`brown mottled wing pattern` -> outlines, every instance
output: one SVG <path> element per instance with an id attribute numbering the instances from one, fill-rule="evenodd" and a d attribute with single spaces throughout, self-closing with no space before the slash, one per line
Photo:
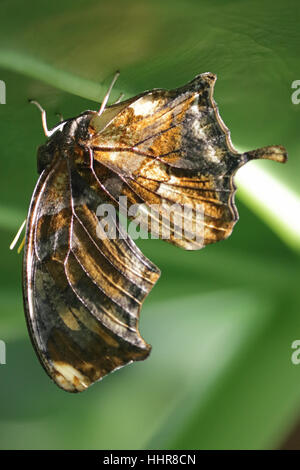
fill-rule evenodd
<path id="1" fill-rule="evenodd" d="M 151 348 L 140 336 L 138 328 L 139 313 L 143 301 L 159 277 L 159 271 L 139 250 L 117 220 L 113 218 L 109 221 L 117 234 L 114 238 L 99 237 L 97 208 L 104 203 L 111 202 L 117 206 L 120 195 L 127 196 L 130 210 L 135 204 L 142 205 L 148 228 L 155 237 L 165 238 L 165 228 L 170 229 L 167 241 L 187 249 L 198 249 L 205 245 L 228 237 L 238 217 L 234 202 L 235 185 L 232 178 L 237 169 L 251 159 L 266 158 L 281 162 L 285 161 L 286 153 L 283 147 L 273 146 L 239 154 L 232 146 L 229 132 L 220 117 L 212 95 L 216 77 L 209 72 L 198 76 L 185 86 L 171 91 L 153 90 L 107 108 L 100 116 L 94 111 L 87 111 L 76 118 L 65 121 L 54 129 L 46 143 L 39 149 L 38 166 L 41 175 L 32 198 L 27 225 L 23 275 L 24 304 L 30 333 L 39 358 L 49 375 L 61 388 L 72 392 L 81 391 L 110 372 L 133 361 L 145 359 Z M 187 221 L 191 230 L 182 231 L 182 222 Z M 199 226 L 198 221 L 199 211 L 203 215 Z M 195 228 L 200 236 L 194 238 Z"/>
<path id="2" fill-rule="evenodd" d="M 152 348 L 140 337 L 138 327 L 139 312 L 142 303 L 159 276 L 159 271 L 138 249 L 125 233 L 112 240 L 98 238 L 96 233 L 98 220 L 95 214 L 97 206 L 105 200 L 105 196 L 96 185 L 89 170 L 86 178 L 82 171 L 77 171 L 70 159 L 62 158 L 58 155 L 51 166 L 43 171 L 37 184 L 29 212 L 30 216 L 27 223 L 26 248 L 24 255 L 24 301 L 28 324 L 32 339 L 42 364 L 50 376 L 61 388 L 72 392 L 81 391 L 110 372 L 133 361 L 145 359 Z M 116 220 L 116 229 L 120 235 L 122 229 Z"/>
<path id="3" fill-rule="evenodd" d="M 90 121 L 90 128 L 93 135 L 89 145 L 93 151 L 95 172 L 101 177 L 102 183 L 115 198 L 120 194 L 126 195 L 131 203 L 145 203 L 148 207 L 156 204 L 157 210 L 148 214 L 148 228 L 162 238 L 164 224 L 168 217 L 170 208 L 175 205 L 175 215 L 171 221 L 171 233 L 167 241 L 187 249 L 198 249 L 208 244 L 227 238 L 230 234 L 238 218 L 238 214 L 234 202 L 235 187 L 233 177 L 236 170 L 249 160 L 255 158 L 267 158 L 283 162 L 286 157 L 285 150 L 277 145 L 242 154 L 238 153 L 232 146 L 229 131 L 221 119 L 213 95 L 213 90 L 216 76 L 208 72 L 196 77 L 193 81 L 182 87 L 174 90 L 154 90 L 120 104 L 120 112 L 102 129 L 97 116 Z M 199 210 L 203 215 L 199 240 L 183 236 L 176 237 L 177 226 L 182 228 L 183 206 L 190 209 L 189 217 L 193 225 Z M 110 113 L 117 108 L 111 106 Z"/>

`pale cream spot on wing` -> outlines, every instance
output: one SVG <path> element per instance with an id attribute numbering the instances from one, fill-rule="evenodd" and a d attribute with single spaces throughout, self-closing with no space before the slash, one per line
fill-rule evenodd
<path id="1" fill-rule="evenodd" d="M 90 385 L 90 381 L 79 371 L 69 364 L 55 361 L 53 364 L 55 369 L 58 373 L 56 377 L 56 381 L 65 389 L 70 391 L 75 390 L 82 391 L 86 389 Z"/>
<path id="2" fill-rule="evenodd" d="M 130 105 L 129 108 L 130 108 L 134 110 L 134 114 L 137 115 L 146 116 L 154 112 L 158 104 L 156 100 L 155 102 L 151 96 L 149 97 L 144 97 L 139 99 Z"/>
<path id="3" fill-rule="evenodd" d="M 110 152 L 109 155 L 109 160 L 114 161 L 118 158 L 119 154 L 118 152 Z"/>
<path id="4" fill-rule="evenodd" d="M 205 131 L 202 126 L 200 120 L 195 120 L 192 125 L 192 129 L 195 136 L 196 137 L 205 141 L 206 139 L 206 135 Z"/>
<path id="5" fill-rule="evenodd" d="M 57 372 L 55 376 L 55 380 L 60 387 L 67 391 L 72 392 L 75 390 L 75 386 L 71 383 L 66 380 L 64 376 Z"/>
<path id="6" fill-rule="evenodd" d="M 196 95 L 192 105 L 191 105 L 189 109 L 189 113 L 191 113 L 200 116 L 199 105 L 199 95 Z"/>
<path id="7" fill-rule="evenodd" d="M 208 144 L 205 149 L 205 156 L 206 160 L 210 161 L 214 163 L 219 163 L 220 161 L 220 159 L 216 153 L 216 149 L 212 146 Z"/>

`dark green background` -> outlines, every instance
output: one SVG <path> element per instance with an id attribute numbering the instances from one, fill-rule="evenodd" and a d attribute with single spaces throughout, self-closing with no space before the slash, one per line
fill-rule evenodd
<path id="1" fill-rule="evenodd" d="M 0 448 L 109 448 L 273 448 L 279 446 L 298 418 L 300 403 L 300 368 L 291 363 L 291 342 L 300 338 L 299 233 L 292 236 L 283 221 L 274 232 L 271 217 L 263 202 L 257 207 L 245 194 L 242 201 L 236 200 L 241 218 L 230 239 L 197 252 L 186 252 L 160 241 L 141 241 L 138 246 L 162 269 L 162 277 L 145 303 L 141 317 L 141 334 L 154 348 L 148 361 L 126 367 L 80 395 L 69 395 L 53 385 L 40 366 L 30 343 L 24 320 L 21 291 L 21 257 L 7 247 L 25 216 L 36 179 L 36 148 L 44 141 L 39 112 L 27 103 L 27 98 L 36 98 L 47 110 L 50 127 L 56 123 L 55 112 L 60 111 L 67 117 L 75 116 L 86 109 L 97 109 L 114 71 L 120 68 L 121 74 L 111 98 L 116 98 L 122 90 L 128 97 L 154 87 L 170 88 L 182 85 L 199 73 L 210 71 L 218 74 L 215 95 L 222 117 L 232 132 L 232 139 L 237 148 L 250 149 L 271 144 L 286 145 L 290 160 L 284 167 L 268 161 L 248 164 L 269 172 L 300 206 L 299 106 L 291 103 L 291 83 L 300 78 L 299 1 L 249 0 L 82 1 L 1 1 L 0 58 L 0 77 L 7 85 L 7 105 L 0 105 L 0 174 L 1 280 L 0 337 L 7 344 L 7 364 L 0 366 Z M 255 179 L 250 182 L 250 190 L 256 192 Z M 293 215 L 297 224 L 299 216 L 297 210 Z"/>

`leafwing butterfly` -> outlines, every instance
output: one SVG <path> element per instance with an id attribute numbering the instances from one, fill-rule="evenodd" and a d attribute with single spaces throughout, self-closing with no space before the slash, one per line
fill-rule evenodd
<path id="1" fill-rule="evenodd" d="M 171 90 L 155 89 L 107 107 L 108 93 L 99 111 L 85 111 L 77 117 L 60 122 L 51 132 L 47 130 L 45 111 L 40 106 L 47 142 L 38 149 L 38 171 L 40 176 L 33 194 L 28 214 L 25 241 L 23 276 L 24 305 L 30 335 L 40 361 L 49 375 L 59 387 L 70 392 L 81 392 L 109 373 L 129 363 L 147 358 L 151 348 L 140 335 L 138 326 L 140 309 L 145 298 L 159 278 L 160 270 L 143 255 L 117 218 L 112 222 L 117 236 L 113 238 L 98 237 L 97 230 L 99 223 L 97 208 L 104 203 L 116 204 L 119 196 L 126 196 L 130 205 L 143 203 L 147 209 L 154 204 L 157 212 L 149 211 L 150 219 L 155 219 L 156 235 L 161 238 L 167 209 L 175 203 L 178 208 L 184 205 L 190 209 L 189 218 L 194 219 L 197 205 L 201 206 L 203 213 L 201 243 L 186 236 L 176 237 L 177 219 L 173 217 L 168 242 L 186 249 L 197 249 L 228 237 L 239 217 L 234 202 L 235 187 L 233 177 L 236 171 L 249 160 L 264 158 L 284 163 L 287 157 L 285 149 L 280 146 L 271 146 L 239 154 L 232 145 L 229 131 L 220 117 L 213 95 L 216 75 L 204 72 L 182 87 Z"/>

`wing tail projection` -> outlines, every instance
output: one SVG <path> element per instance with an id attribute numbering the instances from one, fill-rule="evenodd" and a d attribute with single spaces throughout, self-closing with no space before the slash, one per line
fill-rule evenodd
<path id="1" fill-rule="evenodd" d="M 258 159 L 267 159 L 275 161 L 279 163 L 285 163 L 287 160 L 287 153 L 286 149 L 282 146 L 268 146 L 266 147 L 265 147 L 246 152 L 241 156 L 245 158 L 246 162 L 247 161 Z"/>

